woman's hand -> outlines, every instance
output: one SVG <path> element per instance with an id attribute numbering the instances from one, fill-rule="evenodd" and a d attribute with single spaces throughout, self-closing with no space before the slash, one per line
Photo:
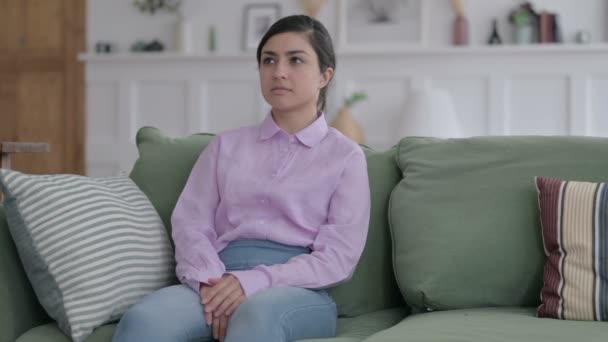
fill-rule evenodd
<path id="1" fill-rule="evenodd" d="M 208 324 L 212 325 L 214 338 L 222 342 L 225 338 L 228 327 L 229 320 L 232 314 L 245 299 L 245 295 L 241 285 L 236 277 L 230 275 L 224 278 L 213 278 L 209 279 L 209 285 L 203 285 L 201 289 L 201 302 L 204 306 L 205 312 L 205 319 Z"/>
<path id="2" fill-rule="evenodd" d="M 213 315 L 213 338 L 216 340 L 220 340 L 218 341 L 223 342 L 226 336 L 230 316 L 223 315 L 217 316 Z"/>
<path id="3" fill-rule="evenodd" d="M 209 297 L 209 292 L 211 289 L 211 285 L 201 284 L 200 291 L 200 298 L 201 304 L 204 304 L 205 298 Z M 211 326 L 213 322 L 213 317 L 211 312 L 204 311 L 205 319 L 205 321 L 207 325 Z"/>
<path id="4" fill-rule="evenodd" d="M 213 313 L 213 317 L 219 317 L 220 315 L 231 316 L 242 302 L 246 299 L 244 291 L 238 279 L 234 275 L 229 275 L 223 278 L 212 278 L 208 280 L 211 286 L 210 291 L 207 291 L 203 299 L 203 304 L 205 309 L 205 313 Z"/>

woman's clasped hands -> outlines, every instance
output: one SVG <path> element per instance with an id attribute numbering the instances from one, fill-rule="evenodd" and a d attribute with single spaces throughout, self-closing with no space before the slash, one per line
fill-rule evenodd
<path id="1" fill-rule="evenodd" d="M 242 302 L 246 299 L 245 293 L 238 279 L 234 275 L 229 275 L 222 278 L 211 278 L 208 280 L 209 284 L 202 284 L 200 291 L 201 303 L 203 304 L 205 312 L 205 320 L 208 325 L 212 325 L 213 329 L 213 337 L 220 341 L 224 341 L 228 327 L 229 320 L 231 316 Z"/>

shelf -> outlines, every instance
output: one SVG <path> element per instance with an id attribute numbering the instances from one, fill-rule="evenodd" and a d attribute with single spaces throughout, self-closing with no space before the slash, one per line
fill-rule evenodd
<path id="1" fill-rule="evenodd" d="M 608 44 L 603 43 L 582 45 L 576 44 L 546 44 L 524 45 L 497 45 L 491 46 L 487 45 L 473 46 L 428 46 L 424 47 L 414 46 L 370 46 L 362 48 L 344 48 L 339 51 L 339 55 L 344 56 L 389 55 L 497 55 L 520 54 L 548 54 L 595 53 L 608 53 Z"/>
<path id="2" fill-rule="evenodd" d="M 608 43 L 597 43 L 588 45 L 568 44 L 543 44 L 519 46 L 515 45 L 483 46 L 465 46 L 461 47 L 445 46 L 429 46 L 425 47 L 415 46 L 372 46 L 340 49 L 336 52 L 338 57 L 377 56 L 392 56 L 401 55 L 424 56 L 465 55 L 471 56 L 476 55 L 529 55 L 548 54 L 552 55 L 559 54 L 585 54 L 608 53 Z M 79 60 L 85 62 L 103 63 L 126 62 L 168 62 L 177 61 L 181 62 L 212 61 L 229 61 L 248 60 L 255 61 L 255 52 L 236 54 L 183 54 L 175 52 L 144 52 L 142 53 L 121 53 L 105 54 L 87 53 L 79 55 Z"/>

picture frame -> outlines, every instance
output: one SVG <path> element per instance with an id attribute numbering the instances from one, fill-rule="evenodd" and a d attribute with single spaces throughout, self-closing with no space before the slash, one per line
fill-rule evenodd
<path id="1" fill-rule="evenodd" d="M 394 49 L 423 46 L 426 40 L 426 22 L 428 1 L 420 0 L 339 0 L 338 11 L 338 45 L 343 50 L 367 48 Z"/>
<path id="2" fill-rule="evenodd" d="M 243 30 L 242 49 L 246 51 L 258 49 L 257 47 L 261 39 L 270 26 L 281 17 L 281 7 L 279 3 L 265 3 L 261 4 L 248 4 L 244 7 L 243 16 Z"/>

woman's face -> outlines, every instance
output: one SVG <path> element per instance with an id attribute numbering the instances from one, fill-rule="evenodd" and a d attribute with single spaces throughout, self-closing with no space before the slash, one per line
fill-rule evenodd
<path id="1" fill-rule="evenodd" d="M 320 90 L 328 84 L 333 74 L 333 69 L 329 68 L 326 72 L 321 73 L 317 56 L 306 36 L 300 33 L 288 32 L 275 35 L 268 40 L 264 46 L 261 53 L 259 70 L 262 92 L 265 99 L 272 107 L 273 111 L 282 112 L 305 111 L 312 107 L 316 111 L 319 94 Z"/>

